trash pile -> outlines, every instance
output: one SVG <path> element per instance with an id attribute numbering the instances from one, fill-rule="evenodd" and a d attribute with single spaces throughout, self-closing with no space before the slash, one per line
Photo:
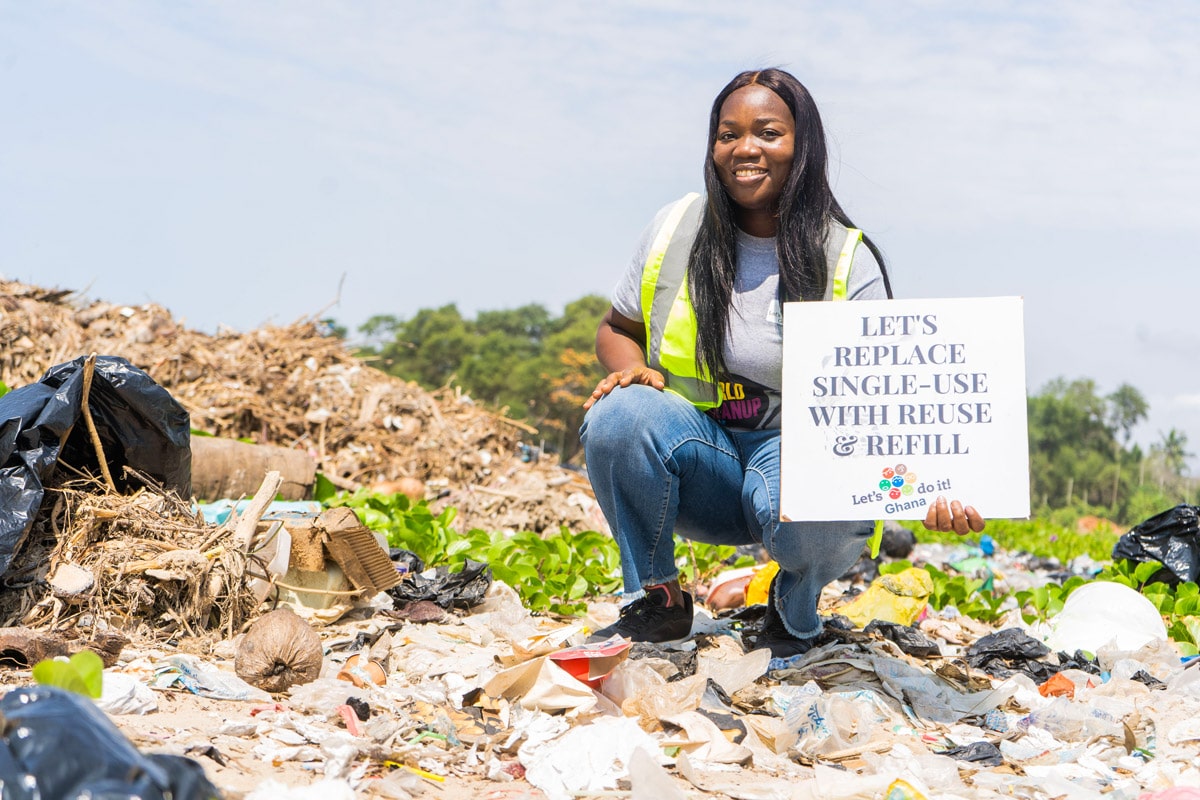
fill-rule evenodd
<path id="1" fill-rule="evenodd" d="M 342 489 L 351 490 L 406 478 L 419 480 L 432 507 L 453 505 L 464 528 L 541 531 L 566 525 L 574 529 L 606 530 L 584 476 L 558 467 L 553 458 L 528 459 L 529 444 L 537 445 L 536 430 L 523 422 L 488 412 L 451 387 L 431 392 L 372 368 L 353 356 L 338 338 L 324 335 L 317 320 L 241 333 L 227 332 L 210 335 L 188 329 L 155 304 L 128 306 L 103 302 L 79 303 L 72 292 L 0 280 L 0 379 L 12 388 L 34 383 L 52 366 L 92 353 L 124 357 L 173 395 L 190 415 L 191 427 L 227 440 L 245 440 L 304 452 L 314 460 L 316 469 Z M 247 493 L 252 493 L 262 475 L 259 471 Z"/>
<path id="2" fill-rule="evenodd" d="M 882 551 L 914 566 L 885 571 L 869 559 L 826 588 L 820 603 L 828 623 L 812 651 L 782 661 L 752 647 L 762 622 L 771 564 L 729 572 L 699 591 L 691 637 L 673 646 L 586 639 L 618 616 L 614 600 L 593 601 L 580 619 L 534 613 L 482 563 L 468 561 L 461 573 L 425 569 L 411 553 L 391 549 L 348 508 L 277 499 L 285 477 L 268 469 L 251 496 L 193 502 L 169 446 L 136 447 L 152 424 L 127 425 L 130 419 L 157 418 L 165 441 L 186 440 L 187 426 L 305 452 L 346 487 L 413 476 L 484 528 L 597 527 L 582 479 L 551 464 L 521 460 L 519 428 L 449 391 L 430 394 L 362 365 L 310 323 L 214 338 L 186 331 L 158 307 L 71 306 L 67 294 L 6 282 L 0 302 L 0 377 L 15 390 L 0 399 L 0 445 L 5 446 L 0 532 L 0 781 L 6 797 L 246 798 L 531 798 L 624 797 L 674 800 L 703 793 L 747 800 L 1030 797 L 1165 800 L 1200 796 L 1200 669 L 1170 641 L 1162 616 L 1145 596 L 1117 582 L 1092 581 L 1075 590 L 1058 613 L 1030 624 L 1012 607 L 988 625 L 931 601 L 930 565 L 1019 588 L 1095 574 L 1095 563 L 1051 564 L 1001 550 L 985 535 L 976 546 L 917 545 L 905 530 L 890 530 Z M 1195 508 L 1181 507 L 1129 532 L 1132 558 L 1170 552 L 1177 576 L 1191 561 L 1181 553 L 1198 534 Z M 167 468 L 144 457 L 144 451 L 167 457 Z"/>
<path id="3" fill-rule="evenodd" d="M 745 647 L 761 605 L 722 615 L 697 606 L 692 638 L 679 646 L 632 644 L 620 639 L 584 645 L 585 634 L 615 618 L 616 606 L 598 601 L 583 620 L 532 616 L 509 586 L 490 580 L 466 610 L 456 610 L 455 590 L 432 593 L 436 600 L 402 601 L 396 590 L 378 593 L 328 625 L 310 621 L 286 604 L 200 655 L 158 640 L 127 644 L 104 673 L 104 695 L 95 702 L 140 749 L 195 759 L 226 797 L 544 797 L 553 800 L 593 796 L 677 798 L 703 793 L 750 800 L 795 798 L 1049 797 L 1177 798 L 1200 794 L 1200 672 L 1167 640 L 1162 621 L 1139 593 L 1115 582 L 1090 582 L 1049 625 L 1025 625 L 1015 612 L 995 627 L 912 603 L 913 595 L 892 593 L 895 622 L 877 618 L 861 628 L 841 614 L 882 581 L 865 588 L 848 581 L 831 584 L 821 601 L 830 621 L 816 649 L 783 662 Z M 1019 559 L 997 550 L 989 559 L 997 574 L 1020 570 Z M 911 554 L 915 563 L 946 557 L 945 549 L 921 544 Z M 5 681 L 19 686 L 28 673 L 5 671 Z"/>

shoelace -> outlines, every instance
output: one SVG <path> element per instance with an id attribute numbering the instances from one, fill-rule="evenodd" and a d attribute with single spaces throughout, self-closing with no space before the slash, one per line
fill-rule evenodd
<path id="1" fill-rule="evenodd" d="M 648 597 L 642 597 L 621 609 L 619 615 L 622 620 L 628 617 L 641 617 L 652 613 L 657 609 L 666 610 L 666 606 L 650 605 Z"/>

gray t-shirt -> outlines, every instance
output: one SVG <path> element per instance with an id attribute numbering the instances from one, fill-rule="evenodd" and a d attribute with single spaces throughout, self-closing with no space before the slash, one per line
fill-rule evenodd
<path id="1" fill-rule="evenodd" d="M 778 428 L 780 424 L 780 394 L 782 379 L 782 310 L 779 297 L 779 280 L 775 238 L 760 238 L 738 231 L 737 268 L 724 356 L 727 373 L 719 376 L 722 401 L 721 406 L 708 413 L 727 425 L 740 428 Z M 650 247 L 671 206 L 658 212 L 651 224 L 643 233 L 628 267 L 613 291 L 612 304 L 616 311 L 627 318 L 638 320 L 643 318 L 641 306 L 641 275 Z M 887 299 L 880 267 L 868 247 L 860 243 L 856 250 L 849 277 L 848 300 Z M 830 272 L 836 264 L 847 234 L 845 226 L 833 222 L 828 235 L 827 254 Z"/>

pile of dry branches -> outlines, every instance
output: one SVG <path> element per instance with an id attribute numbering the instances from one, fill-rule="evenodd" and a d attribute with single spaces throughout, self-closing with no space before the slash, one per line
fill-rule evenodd
<path id="1" fill-rule="evenodd" d="M 157 305 L 121 306 L 103 302 L 82 303 L 71 293 L 0 280 L 0 378 L 12 388 L 37 381 L 49 367 L 93 352 L 124 357 L 145 371 L 189 411 L 192 427 L 216 435 L 305 450 L 317 460 L 318 470 L 341 488 L 350 489 L 411 476 L 425 483 L 428 496 L 457 507 L 462 527 L 543 531 L 565 525 L 574 529 L 603 528 L 603 521 L 588 496 L 588 483 L 547 459 L 529 465 L 518 458 L 518 443 L 537 433 L 523 423 L 488 411 L 451 387 L 432 393 L 373 368 L 351 354 L 340 339 L 323 334 L 316 320 L 301 320 L 291 325 L 209 335 L 177 325 L 167 310 Z"/>
<path id="2" fill-rule="evenodd" d="M 527 464 L 517 455 L 521 439 L 537 433 L 528 426 L 484 409 L 453 388 L 430 392 L 368 366 L 312 320 L 240 333 L 204 334 L 178 324 L 158 305 L 125 306 L 81 301 L 70 292 L 0 280 L 0 379 L 12 389 L 38 381 L 48 368 L 91 353 L 120 356 L 147 372 L 189 412 L 192 427 L 219 436 L 304 450 L 316 460 L 318 470 L 341 488 L 354 489 L 406 477 L 421 480 L 435 511 L 448 504 L 458 508 L 456 527 L 544 531 L 566 525 L 577 530 L 605 527 L 585 479 L 547 459 Z M 243 587 L 248 556 L 230 543 L 231 529 L 205 524 L 186 499 L 147 489 L 127 497 L 106 490 L 98 480 L 49 487 L 28 539 L 0 581 L 0 625 L 47 629 L 121 630 L 184 636 L 219 629 L 231 634 L 253 614 L 255 603 Z"/>
<path id="3" fill-rule="evenodd" d="M 246 557 L 230 544 L 233 528 L 208 524 L 174 493 L 142 490 L 127 496 L 107 492 L 98 484 L 79 481 L 48 492 L 45 505 L 19 557 L 4 577 L 6 591 L 0 594 L 0 625 L 59 630 L 80 627 L 87 629 L 115 628 L 157 635 L 200 635 L 209 628 L 234 632 L 253 614 L 256 603 L 245 587 Z"/>

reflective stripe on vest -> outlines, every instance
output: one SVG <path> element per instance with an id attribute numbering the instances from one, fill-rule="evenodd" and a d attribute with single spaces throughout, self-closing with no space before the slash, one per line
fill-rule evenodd
<path id="1" fill-rule="evenodd" d="M 703 412 L 720 404 L 715 383 L 696 363 L 697 323 L 685 275 L 691 249 L 698 231 L 704 207 L 699 194 L 691 193 L 674 204 L 655 237 L 643 267 L 641 286 L 641 305 L 646 333 L 648 366 L 663 373 L 668 390 L 685 398 Z M 857 247 L 862 237 L 861 229 L 847 229 L 847 236 L 825 293 L 825 300 L 843 301 L 847 299 L 850 272 Z"/>

